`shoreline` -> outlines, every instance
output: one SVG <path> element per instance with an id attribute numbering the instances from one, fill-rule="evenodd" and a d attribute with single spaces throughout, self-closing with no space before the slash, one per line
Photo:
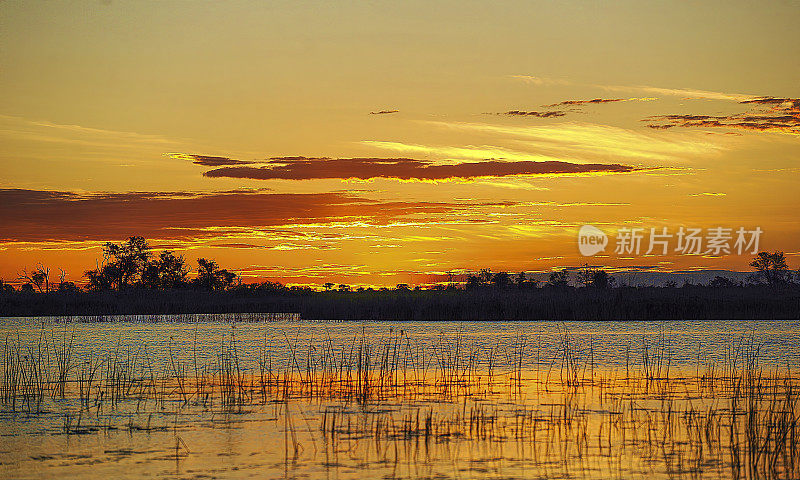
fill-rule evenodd
<path id="1" fill-rule="evenodd" d="M 393 321 L 416 320 L 428 321 L 537 320 L 636 320 L 743 320 L 800 319 L 800 285 L 790 284 L 780 289 L 763 285 L 727 287 L 716 287 L 693 285 L 681 287 L 623 287 L 607 289 L 585 288 L 485 289 L 397 290 L 299 292 L 285 291 L 269 292 L 245 289 L 224 291 L 182 290 L 167 291 L 132 289 L 119 292 L 52 292 L 48 293 L 18 292 L 0 294 L 0 317 L 78 316 L 103 317 L 118 315 L 187 315 L 238 314 L 244 316 L 292 315 L 303 319 Z"/>

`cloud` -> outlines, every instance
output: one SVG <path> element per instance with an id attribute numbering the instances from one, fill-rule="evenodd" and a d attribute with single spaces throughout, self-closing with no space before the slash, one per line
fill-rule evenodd
<path id="1" fill-rule="evenodd" d="M 561 107 L 581 107 L 587 105 L 594 105 L 612 103 L 634 101 L 649 101 L 656 99 L 651 97 L 638 98 L 634 97 L 632 98 L 611 98 L 613 99 L 598 98 L 586 100 L 565 100 L 557 103 L 544 105 L 542 106 L 548 108 Z M 568 111 L 560 110 L 538 111 L 514 110 L 503 112 L 496 115 L 517 116 L 523 116 L 545 118 L 561 117 L 567 115 Z"/>
<path id="2" fill-rule="evenodd" d="M 665 88 L 648 86 L 591 85 L 609 91 L 635 91 L 650 94 L 681 97 L 687 99 L 700 99 L 742 101 L 754 98 L 757 96 L 747 94 L 731 93 L 685 88 Z"/>
<path id="3" fill-rule="evenodd" d="M 621 173 L 634 171 L 635 167 L 618 164 L 581 164 L 558 161 L 514 161 L 488 160 L 450 164 L 434 164 L 430 161 L 405 158 L 339 158 L 331 159 L 270 160 L 267 165 L 259 167 L 249 167 L 241 166 L 217 168 L 204 173 L 208 177 L 242 178 L 268 180 L 273 179 L 298 180 L 323 179 L 358 179 L 387 178 L 406 180 L 443 180 L 457 178 L 500 177 L 517 175 L 564 174 L 599 172 L 608 172 Z"/>
<path id="4" fill-rule="evenodd" d="M 553 104 L 545 105 L 546 107 L 569 106 L 576 106 L 590 104 L 599 104 L 621 102 L 627 101 L 630 99 L 608 99 L 596 98 L 589 100 L 568 100 Z"/>
<path id="5" fill-rule="evenodd" d="M 675 127 L 728 128 L 765 132 L 772 132 L 794 134 L 800 134 L 800 99 L 767 97 L 757 97 L 738 102 L 744 105 L 759 107 L 769 107 L 765 112 L 764 110 L 724 116 L 717 115 L 683 114 L 661 115 L 649 117 L 642 121 L 649 122 L 647 126 L 653 129 L 665 130 Z"/>
<path id="6" fill-rule="evenodd" d="M 501 115 L 512 116 L 530 116 L 542 118 L 560 117 L 566 115 L 566 112 L 557 110 L 551 111 L 531 111 L 511 110 L 503 113 Z"/>
<path id="7" fill-rule="evenodd" d="M 6 141 L 40 142 L 46 144 L 56 144 L 73 145 L 101 150 L 113 149 L 115 158 L 119 158 L 121 150 L 154 150 L 163 151 L 167 148 L 176 148 L 184 142 L 163 137 L 158 135 L 142 134 L 133 132 L 102 129 L 70 124 L 62 124 L 41 120 L 29 120 L 22 117 L 0 114 L 0 136 Z M 48 158 L 52 158 L 52 151 Z"/>
<path id="8" fill-rule="evenodd" d="M 142 235 L 147 238 L 185 240 L 251 233 L 256 230 L 269 232 L 287 225 L 322 225 L 346 222 L 385 224 L 422 215 L 425 221 L 438 214 L 451 215 L 477 205 L 465 203 L 405 202 L 383 202 L 343 193 L 280 194 L 257 191 L 239 191 L 204 193 L 178 192 L 79 193 L 64 191 L 47 191 L 16 189 L 0 189 L 0 216 L 3 220 L 0 243 L 19 242 L 119 240 L 131 235 Z"/>
<path id="9" fill-rule="evenodd" d="M 788 114 L 800 114 L 800 99 L 796 98 L 757 97 L 752 99 L 741 101 L 742 104 L 750 104 L 767 105 L 771 106 L 773 110 L 784 112 Z"/>
<path id="10" fill-rule="evenodd" d="M 203 166 L 214 167 L 233 165 L 251 164 L 256 162 L 233 159 L 228 157 L 218 156 L 211 156 L 190 154 L 178 153 L 165 154 L 171 158 L 193 161 L 192 163 Z"/>
<path id="11" fill-rule="evenodd" d="M 608 85 L 590 84 L 574 82 L 567 80 L 525 75 L 510 75 L 509 77 L 526 83 L 543 86 L 566 85 L 582 86 L 602 89 L 608 91 L 635 92 L 640 92 L 650 94 L 669 96 L 676 96 L 688 99 L 730 100 L 739 102 L 755 98 L 758 96 L 748 94 L 732 93 L 686 88 L 669 88 L 641 85 Z"/>
<path id="12" fill-rule="evenodd" d="M 620 156 L 658 161 L 673 160 L 686 154 L 715 153 L 722 148 L 719 144 L 713 143 L 707 138 L 684 136 L 673 138 L 647 134 L 621 127 L 573 122 L 533 126 L 515 126 L 478 123 L 427 121 L 428 124 L 445 128 L 464 130 L 504 137 L 513 137 L 516 142 L 536 151 L 550 153 L 549 159 L 563 160 L 567 158 L 586 158 L 586 154 Z M 517 156 L 534 155 L 511 151 Z"/>
<path id="13" fill-rule="evenodd" d="M 397 113 L 400 111 L 398 110 L 381 110 L 379 111 L 374 111 L 370 112 L 370 115 L 375 115 L 392 114 Z"/>
<path id="14" fill-rule="evenodd" d="M 663 115 L 650 117 L 644 121 L 657 122 L 661 123 L 648 123 L 649 128 L 662 130 L 677 127 L 732 128 L 756 131 L 800 134 L 800 118 L 789 116 L 741 115 L 723 116 L 682 114 L 680 115 Z"/>
<path id="15" fill-rule="evenodd" d="M 78 134 L 89 135 L 96 138 L 101 138 L 130 141 L 155 144 L 160 145 L 177 143 L 176 142 L 158 135 L 144 134 L 134 132 L 103 129 L 88 127 L 72 124 L 60 124 L 44 120 L 30 120 L 16 116 L 0 114 L 0 119 L 6 121 L 29 126 Z"/>
<path id="16" fill-rule="evenodd" d="M 514 79 L 522 81 L 526 83 L 545 86 L 560 85 L 572 85 L 573 83 L 567 80 L 559 79 L 555 79 L 546 77 L 542 77 L 526 75 L 510 75 L 509 78 L 514 78 Z"/>
<path id="17" fill-rule="evenodd" d="M 544 161 L 559 161 L 564 159 L 535 153 L 522 152 L 495 146 L 474 146 L 470 145 L 461 147 L 445 146 L 435 146 L 386 141 L 365 140 L 358 143 L 376 148 L 409 154 L 423 154 L 442 159 L 474 159 L 478 160 L 493 159 L 516 160 L 529 161 L 533 160 Z M 434 125 L 447 123 L 441 122 L 425 122 Z"/>

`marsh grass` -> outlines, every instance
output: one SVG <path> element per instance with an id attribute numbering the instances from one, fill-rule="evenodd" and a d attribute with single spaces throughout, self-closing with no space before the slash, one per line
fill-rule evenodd
<path id="1" fill-rule="evenodd" d="M 283 431 L 285 468 L 311 461 L 333 466 L 349 461 L 389 466 L 410 477 L 431 475 L 423 466 L 445 461 L 459 462 L 466 471 L 496 473 L 517 464 L 541 477 L 564 477 L 605 471 L 610 476 L 650 476 L 747 479 L 800 478 L 800 442 L 797 376 L 787 367 L 766 369 L 760 365 L 761 347 L 752 335 L 742 337 L 727 346 L 720 365 L 703 360 L 700 349 L 694 368 L 678 370 L 672 364 L 673 348 L 664 331 L 626 347 L 624 369 L 597 368 L 594 339 L 581 343 L 566 329 L 560 333 L 557 351 L 543 354 L 538 337 L 517 333 L 510 342 L 479 345 L 466 342 L 462 331 L 440 335 L 432 345 L 419 344 L 402 329 L 375 336 L 364 328 L 343 345 L 336 345 L 328 331 L 305 340 L 284 333 L 282 339 L 264 337 L 253 362 L 245 361 L 235 325 L 221 337 L 212 362 L 199 360 L 196 331 L 190 355 L 169 338 L 166 358 L 153 358 L 146 344 L 125 345 L 120 341 L 107 352 L 77 356 L 74 331 L 68 326 L 42 327 L 33 343 L 8 334 L 3 343 L 1 396 L 3 415 L 54 415 L 62 420 L 61 434 L 74 435 L 123 428 L 131 432 L 169 429 L 183 413 L 204 412 L 214 415 L 245 415 L 257 408 L 275 408 L 275 427 Z M 175 432 L 175 459 L 191 455 L 188 445 Z M 289 358 L 276 358 L 273 341 L 284 341 Z"/>

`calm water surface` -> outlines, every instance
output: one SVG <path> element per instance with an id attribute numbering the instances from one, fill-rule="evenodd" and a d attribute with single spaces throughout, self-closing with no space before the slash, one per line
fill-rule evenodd
<path id="1" fill-rule="evenodd" d="M 244 363 L 254 363 L 260 349 L 266 345 L 278 366 L 286 366 L 290 360 L 290 345 L 326 344 L 330 341 L 334 351 L 346 350 L 363 337 L 372 344 L 380 344 L 401 333 L 415 346 L 431 350 L 441 344 L 452 346 L 458 341 L 463 346 L 465 355 L 475 349 L 484 350 L 494 346 L 504 347 L 521 341 L 525 343 L 525 365 L 532 366 L 558 356 L 564 333 L 568 333 L 578 353 L 588 355 L 591 351 L 598 366 L 618 367 L 637 361 L 643 347 L 653 348 L 662 344 L 667 348 L 673 366 L 694 366 L 699 362 L 724 362 L 729 349 L 744 340 L 751 340 L 760 346 L 760 360 L 763 365 L 796 366 L 800 360 L 800 321 L 729 321 L 565 322 L 352 322 L 316 321 L 249 323 L 212 322 L 202 323 L 171 322 L 145 323 L 123 322 L 54 324 L 35 318 L 25 319 L 1 318 L 0 337 L 18 338 L 24 343 L 35 343 L 40 334 L 74 337 L 76 358 L 105 353 L 121 347 L 140 349 L 152 358 L 168 361 L 170 346 L 174 355 L 184 359 L 197 358 L 203 362 L 215 359 L 223 341 L 230 341 L 233 335 Z"/>
<path id="2" fill-rule="evenodd" d="M 0 406 L 0 478 L 372 478 L 447 479 L 496 478 L 730 478 L 737 463 L 725 415 L 732 409 L 730 388 L 709 380 L 709 372 L 721 371 L 756 351 L 761 368 L 790 375 L 800 361 L 800 321 L 562 322 L 340 322 L 310 321 L 231 324 L 227 321 L 134 323 L 126 322 L 54 324 L 47 319 L 1 319 L 0 332 L 8 353 L 10 344 L 19 346 L 18 356 L 24 363 L 44 349 L 53 359 L 70 343 L 66 395 L 46 394 L 39 408 L 12 407 L 7 398 Z M 371 345 L 375 370 L 387 345 L 392 345 L 393 364 L 443 378 L 448 370 L 481 372 L 473 385 L 446 392 L 417 386 L 364 401 L 327 394 L 259 394 L 253 382 L 269 358 L 270 371 L 298 373 L 319 367 L 322 357 L 354 358 L 354 352 Z M 221 367 L 234 350 L 237 372 L 251 388 L 247 402 L 226 406 L 172 380 L 177 376 L 191 383 L 197 365 L 217 383 Z M 121 392 L 123 400 L 113 405 L 108 396 L 119 368 L 128 369 L 144 385 L 151 374 L 152 393 Z M 675 372 L 698 372 L 697 378 L 676 375 L 646 383 L 628 371 L 642 372 L 655 358 Z M 85 406 L 76 397 L 77 378 L 96 368 L 95 394 Z M 581 386 L 566 386 L 564 380 L 571 364 Z M 12 360 L 5 354 L 2 367 L 6 384 Z M 499 379 L 494 385 L 485 374 L 491 364 Z M 393 382 L 404 382 L 396 372 Z M 523 380 L 514 384 L 517 371 Z"/>

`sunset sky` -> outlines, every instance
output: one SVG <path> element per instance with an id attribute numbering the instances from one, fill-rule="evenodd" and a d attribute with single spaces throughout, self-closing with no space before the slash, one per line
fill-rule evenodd
<path id="1" fill-rule="evenodd" d="M 0 279 L 15 280 L 22 269 L 41 263 L 77 282 L 99 260 L 101 244 L 143 234 L 156 249 L 173 249 L 190 259 L 210 257 L 251 281 L 270 279 L 288 284 L 388 285 L 438 282 L 453 273 L 488 267 L 495 271 L 542 271 L 586 263 L 617 268 L 749 270 L 750 255 L 626 255 L 614 253 L 614 236 L 618 228 L 762 228 L 761 250 L 785 250 L 791 268 L 800 263 L 800 5 L 796 2 L 474 2 L 470 1 L 334 2 L 115 2 L 1 2 L 0 16 Z M 613 237 L 605 253 L 587 259 L 578 253 L 577 231 L 584 224 L 594 225 Z"/>

